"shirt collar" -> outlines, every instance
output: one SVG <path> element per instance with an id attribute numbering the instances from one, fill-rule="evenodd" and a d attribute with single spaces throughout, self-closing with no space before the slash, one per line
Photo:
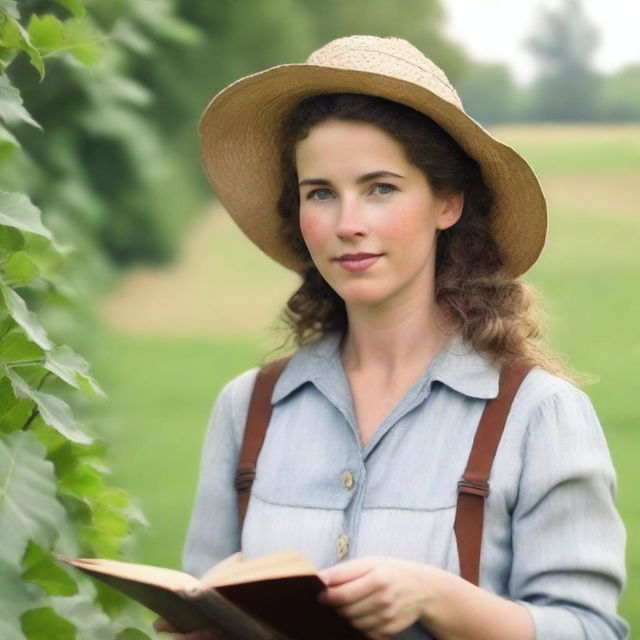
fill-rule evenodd
<path id="1" fill-rule="evenodd" d="M 497 396 L 499 385 L 499 367 L 488 360 L 459 336 L 454 336 L 432 361 L 422 376 L 426 385 L 438 381 L 460 393 L 474 398 L 489 399 Z M 338 332 L 329 334 L 310 345 L 303 347 L 293 355 L 276 384 L 272 397 L 274 405 L 308 382 L 316 384 L 321 380 L 325 384 L 333 380 L 343 380 L 342 365 L 339 352 L 341 337 Z"/>

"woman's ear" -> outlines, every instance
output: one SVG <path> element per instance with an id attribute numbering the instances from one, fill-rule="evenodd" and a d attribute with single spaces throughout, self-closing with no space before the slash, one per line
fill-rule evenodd
<path id="1" fill-rule="evenodd" d="M 461 192 L 448 195 L 442 197 L 443 206 L 438 217 L 437 226 L 438 230 L 443 230 L 452 226 L 460 219 L 464 204 L 464 193 Z"/>

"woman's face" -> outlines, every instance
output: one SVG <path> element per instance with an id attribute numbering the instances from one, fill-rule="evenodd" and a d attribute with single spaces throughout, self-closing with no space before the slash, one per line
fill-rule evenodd
<path id="1" fill-rule="evenodd" d="M 435 196 L 423 172 L 408 160 L 401 145 L 381 129 L 368 123 L 329 120 L 315 126 L 296 148 L 296 163 L 299 182 L 301 232 L 316 267 L 327 282 L 344 300 L 348 307 L 385 307 L 402 304 L 412 297 L 432 296 L 435 267 L 435 231 L 453 225 L 460 217 L 463 199 L 461 194 L 443 197 Z"/>

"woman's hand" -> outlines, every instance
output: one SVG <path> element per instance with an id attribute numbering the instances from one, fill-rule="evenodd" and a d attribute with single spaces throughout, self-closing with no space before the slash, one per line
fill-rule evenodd
<path id="1" fill-rule="evenodd" d="M 384 557 L 367 557 L 336 565 L 319 573 L 328 588 L 319 597 L 320 601 L 333 606 L 353 624 L 375 640 L 386 640 L 404 630 L 417 621 L 436 637 L 474 640 L 490 638 L 494 640 L 532 640 L 535 636 L 533 620 L 528 610 L 521 604 L 485 591 L 456 575 L 430 565 Z"/>
<path id="2" fill-rule="evenodd" d="M 169 622 L 162 618 L 158 618 L 153 625 L 155 630 L 161 632 L 173 633 L 176 640 L 232 640 L 229 636 L 215 628 L 208 628 L 184 634 L 178 634 Z"/>
<path id="3" fill-rule="evenodd" d="M 319 601 L 333 606 L 355 626 L 377 640 L 384 640 L 404 630 L 422 617 L 425 613 L 432 595 L 430 587 L 430 576 L 435 570 L 428 565 L 386 557 L 365 557 L 333 566 L 321 572 L 320 576 L 328 587 L 320 596 Z"/>

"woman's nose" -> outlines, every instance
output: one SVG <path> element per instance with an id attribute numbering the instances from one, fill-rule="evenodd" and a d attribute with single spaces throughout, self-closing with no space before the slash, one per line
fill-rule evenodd
<path id="1" fill-rule="evenodd" d="M 336 226 L 336 234 L 339 238 L 344 239 L 356 236 L 363 236 L 367 234 L 367 229 L 365 217 L 363 209 L 361 205 L 357 200 L 343 198 L 340 202 L 340 204 Z"/>

